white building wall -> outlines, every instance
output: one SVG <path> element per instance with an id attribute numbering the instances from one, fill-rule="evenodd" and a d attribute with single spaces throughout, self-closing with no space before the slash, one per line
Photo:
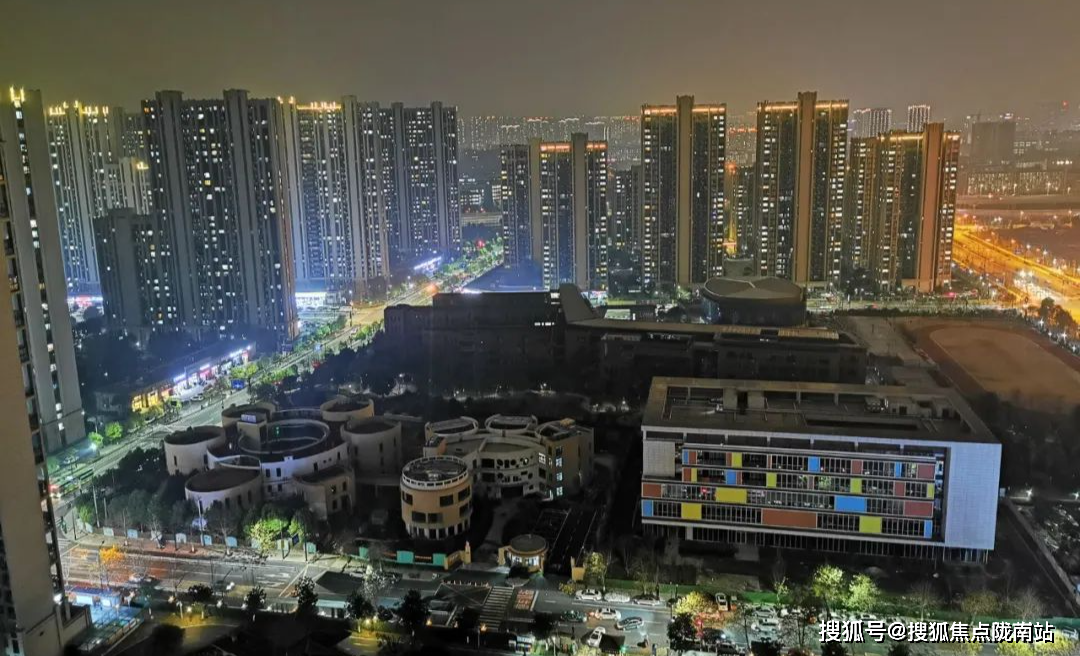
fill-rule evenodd
<path id="1" fill-rule="evenodd" d="M 946 547 L 983 549 L 990 550 L 994 549 L 1001 456 L 1001 445 L 989 443 L 954 443 L 948 455 L 945 483 L 944 537 Z"/>

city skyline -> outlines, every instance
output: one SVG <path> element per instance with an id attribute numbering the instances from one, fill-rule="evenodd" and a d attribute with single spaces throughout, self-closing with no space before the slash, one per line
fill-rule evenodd
<path id="1" fill-rule="evenodd" d="M 583 7 L 562 2 L 513 7 L 478 0 L 466 13 L 423 2 L 354 6 L 327 0 L 320 11 L 299 11 L 282 3 L 258 4 L 259 30 L 247 29 L 254 5 L 244 2 L 210 7 L 218 19 L 197 50 L 184 45 L 183 38 L 196 32 L 200 1 L 153 23 L 118 0 L 91 9 L 71 8 L 62 22 L 46 7 L 20 6 L 13 19 L 24 27 L 0 45 L 0 56 L 11 63 L 6 81 L 51 90 L 47 102 L 69 98 L 134 107 L 153 89 L 178 88 L 195 98 L 230 88 L 247 88 L 254 98 L 286 94 L 315 99 L 354 94 L 363 100 L 397 99 L 409 104 L 438 97 L 470 114 L 543 115 L 629 115 L 644 102 L 690 92 L 703 101 L 726 103 L 734 110 L 750 109 L 760 98 L 787 97 L 799 88 L 816 88 L 823 97 L 848 97 L 848 88 L 865 95 L 849 97 L 854 106 L 880 106 L 901 110 L 913 103 L 930 103 L 947 119 L 980 112 L 1026 111 L 1027 101 L 1076 100 L 1065 93 L 1078 71 L 1070 52 L 1068 27 L 1080 20 L 1080 7 L 1059 4 L 1054 11 L 1032 12 L 1005 1 L 940 3 L 920 2 L 905 12 L 861 8 L 842 0 L 811 7 L 796 3 L 683 3 L 684 11 L 652 15 L 644 3 L 595 2 Z M 568 16 L 577 18 L 561 26 L 578 46 L 552 54 L 545 46 L 516 38 L 512 25 L 544 25 Z M 1021 58 L 996 45 L 1021 28 L 1040 34 Z M 137 33 L 155 46 L 139 57 L 129 57 L 125 34 Z M 754 31 L 739 28 L 768 21 L 774 47 L 759 49 Z M 865 34 L 861 42 L 878 52 L 874 58 L 850 58 L 851 34 Z M 619 46 L 655 34 L 671 34 L 640 51 Z M 675 64 L 705 58 L 725 62 L 723 69 Z M 399 58 L 384 57 L 405 38 L 410 45 Z M 319 43 L 319 47 L 270 48 L 279 43 Z M 920 30 L 923 47 L 913 50 L 908 34 Z M 818 57 L 793 57 L 794 53 L 812 46 Z M 148 56 L 154 52 L 185 51 L 185 57 Z M 50 33 L 49 50 L 33 35 Z M 633 71 L 635 86 L 616 84 Z M 885 34 L 877 27 L 886 19 L 891 27 Z M 414 20 L 421 9 L 430 20 Z M 125 76 L 110 74 L 122 66 Z"/>

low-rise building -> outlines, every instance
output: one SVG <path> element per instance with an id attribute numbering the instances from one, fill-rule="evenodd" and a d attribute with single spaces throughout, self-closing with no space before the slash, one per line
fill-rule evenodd
<path id="1" fill-rule="evenodd" d="M 226 439 L 224 428 L 216 426 L 197 426 L 170 434 L 163 440 L 165 457 L 167 470 L 169 475 L 185 475 L 206 470 L 209 466 L 208 449 L 225 445 Z"/>
<path id="2" fill-rule="evenodd" d="M 430 423 L 425 428 L 424 456 L 450 455 L 463 460 L 473 474 L 477 493 L 489 498 L 499 499 L 535 495 L 547 498 L 557 498 L 578 493 L 592 477 L 594 452 L 592 429 L 578 425 L 570 419 L 539 424 L 536 417 L 495 415 L 489 418 L 482 428 L 476 419 L 465 417 Z"/>
<path id="3" fill-rule="evenodd" d="M 402 516 L 408 534 L 413 537 L 431 539 L 451 538 L 468 530 L 471 522 L 472 508 L 472 475 L 467 465 L 460 459 L 450 456 L 436 456 L 417 459 L 410 462 L 403 468 L 400 480 Z"/>
<path id="4" fill-rule="evenodd" d="M 675 378 L 655 378 L 643 416 L 642 522 L 649 530 L 689 540 L 824 551 L 982 561 L 994 547 L 1001 446 L 954 389 Z"/>

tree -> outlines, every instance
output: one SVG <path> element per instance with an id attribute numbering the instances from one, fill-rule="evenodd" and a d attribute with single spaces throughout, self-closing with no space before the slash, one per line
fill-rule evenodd
<path id="1" fill-rule="evenodd" d="M 424 625 L 428 615 L 428 606 L 427 601 L 423 599 L 417 590 L 409 590 L 404 597 L 398 609 L 398 615 L 400 618 L 402 626 L 408 631 L 411 637 L 415 637 L 416 631 Z"/>
<path id="2" fill-rule="evenodd" d="M 693 648 L 696 642 L 696 629 L 694 625 L 692 617 L 688 614 L 683 613 L 681 614 L 676 614 L 668 626 L 667 631 L 670 649 L 677 653 L 682 653 Z"/>
<path id="3" fill-rule="evenodd" d="M 633 557 L 629 572 L 635 581 L 640 584 L 642 593 L 648 593 L 650 589 L 656 586 L 659 574 L 659 567 L 656 558 L 655 551 L 651 550 L 641 550 Z"/>
<path id="4" fill-rule="evenodd" d="M 941 602 L 932 583 L 927 580 L 922 580 L 914 584 L 909 593 L 909 599 L 914 607 L 919 613 L 920 620 L 925 618 L 926 614 Z"/>
<path id="5" fill-rule="evenodd" d="M 357 590 L 350 592 L 346 599 L 346 609 L 349 618 L 358 622 L 373 615 L 375 610 L 374 605 L 364 596 Z"/>
<path id="6" fill-rule="evenodd" d="M 251 613 L 253 623 L 257 613 L 265 608 L 267 594 L 261 586 L 255 586 L 249 590 L 245 597 L 244 608 Z"/>
<path id="7" fill-rule="evenodd" d="M 234 537 L 238 532 L 242 511 L 235 508 L 227 508 L 220 502 L 215 502 L 206 512 L 204 516 L 207 528 L 225 543 L 228 537 Z"/>
<path id="8" fill-rule="evenodd" d="M 749 604 L 740 601 L 734 608 L 729 621 L 735 626 L 741 629 L 746 639 L 747 652 L 749 652 L 751 647 L 750 642 L 751 629 L 755 619 Z"/>
<path id="9" fill-rule="evenodd" d="M 844 593 L 844 573 L 840 568 L 830 565 L 821 565 L 815 570 L 811 584 L 812 593 L 821 598 L 827 610 L 832 610 L 831 603 L 837 600 Z"/>
<path id="10" fill-rule="evenodd" d="M 695 617 L 698 615 L 711 614 L 716 613 L 717 607 L 714 598 L 700 591 L 693 590 L 677 600 L 673 611 L 676 615 L 681 614 L 685 614 Z"/>
<path id="11" fill-rule="evenodd" d="M 303 543 L 308 541 L 315 536 L 316 519 L 306 505 L 294 513 L 288 527 L 288 532 L 290 536 L 294 537 Z"/>
<path id="12" fill-rule="evenodd" d="M 88 438 L 95 447 L 100 448 L 104 443 L 105 438 L 101 433 L 94 431 L 89 434 Z"/>
<path id="13" fill-rule="evenodd" d="M 1042 599 L 1034 588 L 1028 586 L 1023 589 L 1009 601 L 1009 606 L 1015 616 L 1024 621 L 1031 621 L 1044 615 L 1046 611 L 1046 606 Z"/>
<path id="14" fill-rule="evenodd" d="M 805 652 L 810 639 L 813 626 L 810 622 L 818 615 L 819 599 L 811 588 L 799 587 L 794 589 L 791 595 L 791 602 L 788 608 L 789 614 L 781 619 L 780 626 L 780 631 L 785 643 L 797 647 L 801 652 Z"/>
<path id="15" fill-rule="evenodd" d="M 196 583 L 188 587 L 188 595 L 193 603 L 204 604 L 210 604 L 213 600 L 213 591 L 210 586 L 202 583 Z"/>
<path id="16" fill-rule="evenodd" d="M 853 577 L 849 586 L 848 597 L 848 607 L 855 611 L 867 613 L 873 611 L 879 602 L 880 596 L 880 591 L 876 583 L 868 576 L 864 574 L 860 574 Z"/>
<path id="17" fill-rule="evenodd" d="M 287 526 L 285 521 L 278 517 L 271 516 L 261 518 L 249 526 L 247 530 L 248 537 L 258 543 L 258 548 L 262 553 L 266 553 L 277 540 L 281 539 L 284 531 Z"/>
<path id="18" fill-rule="evenodd" d="M 988 590 L 977 590 L 964 595 L 960 602 L 960 608 L 963 613 L 973 620 L 977 617 L 982 617 L 989 616 L 995 613 L 999 606 L 999 600 L 996 594 Z"/>
<path id="19" fill-rule="evenodd" d="M 106 587 L 111 587 L 122 582 L 124 577 L 124 571 L 126 567 L 126 557 L 123 551 L 116 546 L 99 549 L 98 556 L 100 574 L 103 582 Z"/>
<path id="20" fill-rule="evenodd" d="M 178 532 L 185 532 L 190 530 L 195 514 L 193 503 L 187 500 L 180 499 L 175 502 L 170 508 L 167 523 L 171 530 Z"/>
<path id="21" fill-rule="evenodd" d="M 316 614 L 318 598 L 315 588 L 314 582 L 310 577 L 301 576 L 295 585 L 297 604 L 296 614 L 300 616 L 310 617 Z"/>
<path id="22" fill-rule="evenodd" d="M 831 641 L 822 644 L 821 656 L 848 656 L 848 652 L 842 643 Z"/>
<path id="23" fill-rule="evenodd" d="M 115 422 L 106 423 L 104 437 L 105 441 L 109 443 L 113 443 L 121 439 L 123 435 L 123 427 L 119 422 Z"/>
<path id="24" fill-rule="evenodd" d="M 533 633 L 535 638 L 541 641 L 548 642 L 554 633 L 556 626 L 556 620 L 554 616 L 549 613 L 541 612 L 535 614 L 533 621 Z"/>
<path id="25" fill-rule="evenodd" d="M 586 584 L 592 587 L 603 588 L 605 584 L 608 567 L 608 559 L 601 553 L 593 551 L 586 556 L 584 563 L 584 577 Z"/>

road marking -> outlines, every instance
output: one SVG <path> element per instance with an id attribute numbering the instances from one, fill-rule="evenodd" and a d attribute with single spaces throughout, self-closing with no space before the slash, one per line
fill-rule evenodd
<path id="1" fill-rule="evenodd" d="M 286 592 L 294 586 L 296 581 L 307 573 L 308 565 L 304 564 L 306 565 L 287 583 L 282 591 L 279 595 L 279 598 L 283 598 L 286 597 Z"/>

